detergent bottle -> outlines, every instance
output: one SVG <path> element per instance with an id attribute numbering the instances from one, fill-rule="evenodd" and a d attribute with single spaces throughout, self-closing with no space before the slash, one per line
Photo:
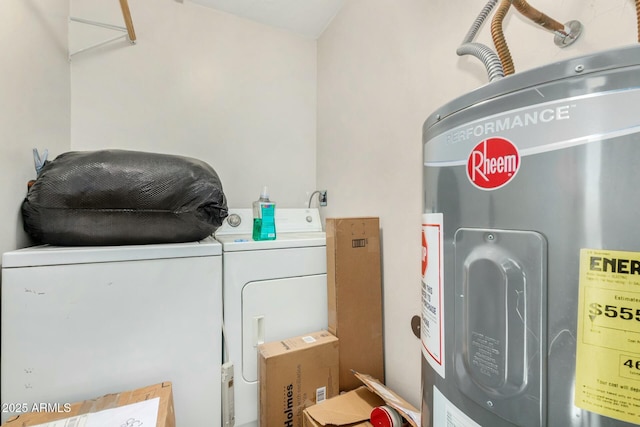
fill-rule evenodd
<path id="1" fill-rule="evenodd" d="M 252 236 L 253 240 L 276 240 L 275 213 L 275 202 L 269 200 L 269 195 L 267 186 L 264 186 L 259 199 L 253 202 L 253 216 L 254 220 L 253 227 L 253 232 Z"/>

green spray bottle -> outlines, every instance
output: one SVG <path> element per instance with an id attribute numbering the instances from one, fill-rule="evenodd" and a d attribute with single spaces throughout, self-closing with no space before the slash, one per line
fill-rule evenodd
<path id="1" fill-rule="evenodd" d="M 276 240 L 275 213 L 275 202 L 269 200 L 268 186 L 264 186 L 259 199 L 253 202 L 253 216 L 254 220 L 253 227 L 253 232 L 252 236 L 253 240 Z"/>

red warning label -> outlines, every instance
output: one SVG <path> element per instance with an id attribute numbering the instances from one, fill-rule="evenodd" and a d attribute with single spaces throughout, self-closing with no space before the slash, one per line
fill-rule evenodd
<path id="1" fill-rule="evenodd" d="M 424 278 L 428 264 L 428 247 L 426 237 L 424 230 L 422 232 L 422 275 Z"/>

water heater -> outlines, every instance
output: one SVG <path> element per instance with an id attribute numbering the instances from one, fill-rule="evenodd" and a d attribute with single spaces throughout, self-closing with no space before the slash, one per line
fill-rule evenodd
<path id="1" fill-rule="evenodd" d="M 422 244 L 422 425 L 432 427 L 626 427 L 640 424 L 640 46 L 631 46 L 555 63 L 494 81 L 441 107 L 426 120 L 423 129 L 424 154 Z"/>

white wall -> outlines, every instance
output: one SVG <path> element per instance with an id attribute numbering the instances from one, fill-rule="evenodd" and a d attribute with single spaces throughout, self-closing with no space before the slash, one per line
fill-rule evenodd
<path id="1" fill-rule="evenodd" d="M 67 150 L 69 145 L 70 121 L 70 90 L 69 67 L 67 59 L 67 23 L 69 0 L 0 0 L 0 49 L 3 59 L 0 63 L 0 183 L 0 253 L 28 245 L 28 239 L 23 231 L 20 210 L 21 203 L 25 196 L 28 181 L 36 176 L 31 148 L 48 149 L 53 156 Z"/>
<path id="2" fill-rule="evenodd" d="M 182 3 L 172 0 L 138 0 L 129 2 L 138 42 L 133 47 L 123 40 L 73 56 L 71 66 L 72 96 L 72 125 L 71 148 L 75 150 L 118 148 L 186 155 L 206 160 L 220 175 L 230 207 L 248 207 L 258 197 L 263 185 L 269 185 L 271 196 L 281 207 L 303 207 L 316 182 L 316 41 L 249 21 L 186 1 Z M 123 22 L 118 2 L 99 0 L 72 0 L 71 16 L 119 25 Z M 111 31 L 72 22 L 70 29 L 70 44 L 73 52 L 118 34 Z"/>
<path id="3" fill-rule="evenodd" d="M 386 374 L 389 385 L 416 405 L 420 404 L 420 344 L 410 330 L 410 319 L 420 312 L 420 232 L 422 161 L 421 127 L 428 115 L 441 105 L 488 82 L 481 62 L 471 57 L 458 58 L 455 51 L 486 1 L 480 0 L 405 0 L 392 3 L 386 0 L 350 0 L 318 41 L 318 186 L 329 190 L 329 203 L 324 216 L 380 215 L 383 235 L 383 262 Z M 562 23 L 575 18 L 585 23 L 584 35 L 575 45 L 562 50 L 553 45 L 553 35 L 525 20 L 513 8 L 505 21 L 505 31 L 517 72 L 565 58 L 636 42 L 634 4 L 632 0 L 534 0 L 530 4 Z M 492 46 L 488 24 L 480 33 L 479 41 Z"/>
<path id="4" fill-rule="evenodd" d="M 318 43 L 316 64 L 316 42 L 185 2 L 170 0 L 135 0 L 130 4 L 138 39 L 137 46 L 116 43 L 73 57 L 71 90 L 66 50 L 68 0 L 12 0 L 0 2 L 0 48 L 8 60 L 0 62 L 0 127 L 4 136 L 0 143 L 1 205 L 0 251 L 13 249 L 26 244 L 18 213 L 27 180 L 34 177 L 31 147 L 49 148 L 53 156 L 69 149 L 96 149 L 112 147 L 187 154 L 205 159 L 220 172 L 231 206 L 247 206 L 264 184 L 270 185 L 273 197 L 285 207 L 306 204 L 306 192 L 318 187 L 329 189 L 329 203 L 324 216 L 379 215 L 382 224 L 387 379 L 390 386 L 419 405 L 420 345 L 409 329 L 410 318 L 419 312 L 419 288 L 421 188 L 421 126 L 426 117 L 440 105 L 487 82 L 482 65 L 473 57 L 458 58 L 454 51 L 485 2 L 481 0 L 406 0 L 391 3 L 385 0 L 349 0 Z M 506 34 L 518 72 L 566 57 L 636 42 L 633 0 L 536 0 L 533 5 L 560 21 L 579 19 L 587 26 L 582 39 L 563 51 L 552 45 L 553 36 L 531 24 L 512 11 L 506 21 Z M 70 15 L 119 24 L 123 21 L 116 1 L 73 0 Z M 80 49 L 113 33 L 72 24 L 70 50 Z M 478 41 L 490 43 L 488 28 L 484 28 Z"/>

